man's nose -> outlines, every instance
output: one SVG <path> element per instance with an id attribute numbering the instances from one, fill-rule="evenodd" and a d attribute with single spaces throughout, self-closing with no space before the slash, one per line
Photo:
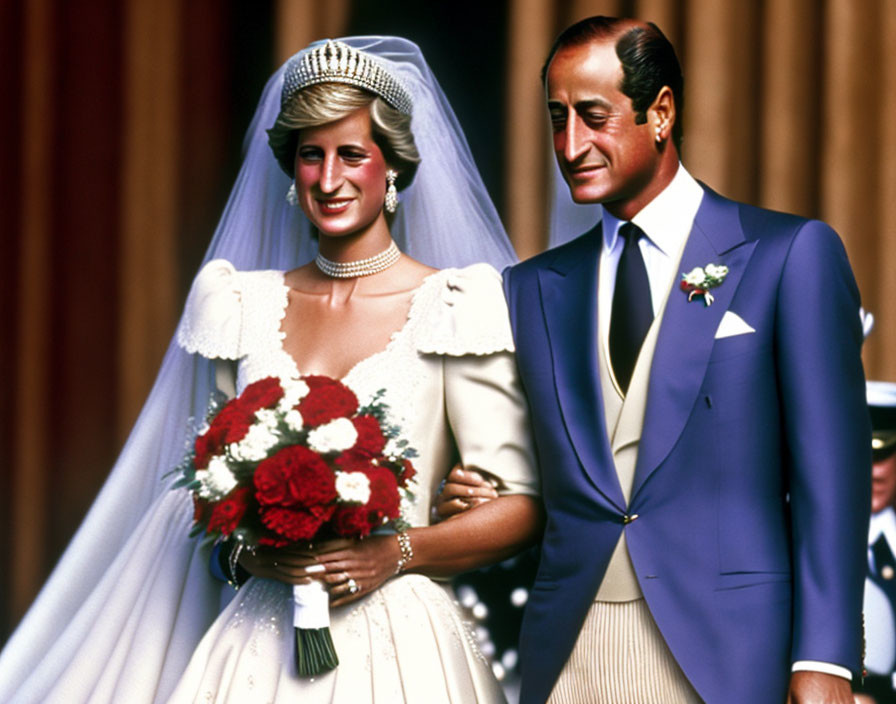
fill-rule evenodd
<path id="1" fill-rule="evenodd" d="M 573 162 L 582 156 L 589 149 L 589 143 L 587 139 L 587 130 L 577 115 L 572 114 L 566 122 L 565 133 L 564 158 L 568 162 Z"/>

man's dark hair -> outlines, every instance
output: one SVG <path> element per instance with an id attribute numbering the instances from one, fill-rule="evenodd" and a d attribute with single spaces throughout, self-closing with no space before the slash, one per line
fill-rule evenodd
<path id="1" fill-rule="evenodd" d="M 570 46 L 580 46 L 593 41 L 603 41 L 618 37 L 614 48 L 623 68 L 623 78 L 620 88 L 621 92 L 630 98 L 636 115 L 636 123 L 643 124 L 646 120 L 646 112 L 664 85 L 672 90 L 676 112 L 672 135 L 673 141 L 680 152 L 681 147 L 684 98 L 684 83 L 681 68 L 673 46 L 659 28 L 654 23 L 632 26 L 632 20 L 603 16 L 595 16 L 577 22 L 560 34 L 553 44 L 542 70 L 542 82 L 546 83 L 547 71 L 552 59 L 560 49 Z"/>

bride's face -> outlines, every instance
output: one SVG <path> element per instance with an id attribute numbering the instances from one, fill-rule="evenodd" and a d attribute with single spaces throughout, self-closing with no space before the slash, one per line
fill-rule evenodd
<path id="1" fill-rule="evenodd" d="M 372 138 L 369 110 L 365 107 L 337 121 L 322 126 L 302 129 L 299 135 L 295 164 L 296 188 L 300 204 L 305 214 L 323 235 L 336 236 L 356 233 L 383 216 L 387 165 L 380 149 Z"/>

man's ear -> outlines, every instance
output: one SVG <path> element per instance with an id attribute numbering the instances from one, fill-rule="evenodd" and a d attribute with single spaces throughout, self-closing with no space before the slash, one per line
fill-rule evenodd
<path id="1" fill-rule="evenodd" d="M 675 107 L 674 95 L 671 89 L 667 86 L 663 86 L 658 93 L 654 101 L 648 109 L 648 123 L 653 127 L 655 135 L 656 141 L 661 143 L 667 140 L 671 136 L 673 126 L 677 117 Z"/>

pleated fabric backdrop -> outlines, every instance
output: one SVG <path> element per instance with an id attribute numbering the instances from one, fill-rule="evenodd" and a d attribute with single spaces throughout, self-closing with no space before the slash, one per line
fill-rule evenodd
<path id="1" fill-rule="evenodd" d="M 678 48 L 686 79 L 684 162 L 694 175 L 730 197 L 831 222 L 845 241 L 866 305 L 878 322 L 865 347 L 868 377 L 896 380 L 896 134 L 884 117 L 896 111 L 896 3 L 884 0 L 502 0 L 486 14 L 474 0 L 454 1 L 447 10 L 427 13 L 420 0 L 281 0 L 271 3 L 242 3 L 237 0 L 80 0 L 8 0 L 0 4 L 0 165 L 0 216 L 2 220 L 0 296 L 6 307 L 0 356 L 0 524 L 7 567 L 0 579 L 0 640 L 15 626 L 94 497 L 144 400 L 238 164 L 241 135 L 267 74 L 284 58 L 316 37 L 386 30 L 416 38 L 407 18 L 415 18 L 436 75 L 463 86 L 458 66 L 488 65 L 499 78 L 490 89 L 504 104 L 489 128 L 461 117 L 484 173 L 497 173 L 498 184 L 488 183 L 521 257 L 544 249 L 551 158 L 539 70 L 552 38 L 567 24 L 591 14 L 629 15 L 656 21 Z M 488 39 L 470 49 L 469 30 Z M 480 54 L 458 63 L 450 59 L 473 50 Z"/>

